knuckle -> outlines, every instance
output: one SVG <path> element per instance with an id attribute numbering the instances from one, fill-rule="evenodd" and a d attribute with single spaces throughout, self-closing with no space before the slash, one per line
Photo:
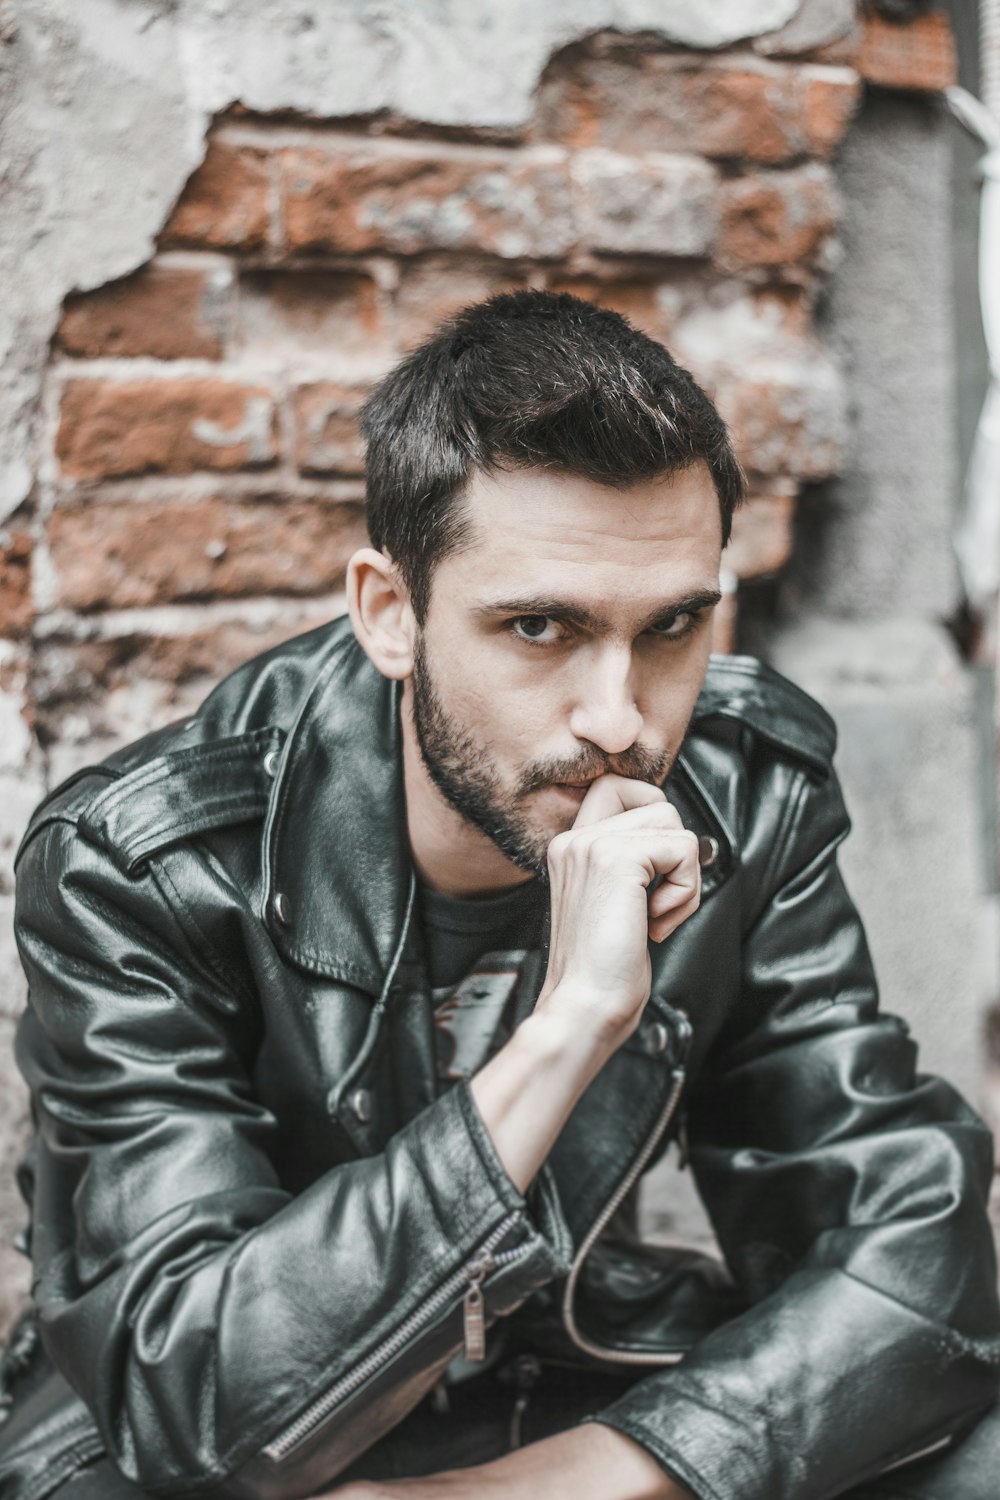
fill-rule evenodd
<path id="1" fill-rule="evenodd" d="M 565 858 L 573 842 L 572 835 L 568 829 L 555 835 L 548 844 L 547 852 L 550 863 Z"/>
<path id="2" fill-rule="evenodd" d="M 587 851 L 591 862 L 595 867 L 605 870 L 616 864 L 620 855 L 620 848 L 618 841 L 606 836 L 596 838 L 589 843 Z"/>

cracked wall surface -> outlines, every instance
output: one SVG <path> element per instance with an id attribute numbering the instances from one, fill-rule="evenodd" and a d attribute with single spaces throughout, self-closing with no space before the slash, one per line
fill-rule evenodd
<path id="1" fill-rule="evenodd" d="M 926 103 L 952 76 L 947 23 L 934 14 L 901 31 L 857 18 L 851 0 L 550 0 L 297 3 L 281 0 L 0 0 L 0 352 L 0 1237 L 0 1323 L 23 1294 L 27 1270 L 9 1244 L 21 1217 L 11 1175 L 24 1130 L 24 1097 L 9 1058 L 23 988 L 9 933 L 13 850 L 33 803 L 62 775 L 193 706 L 229 666 L 339 610 L 344 561 L 364 536 L 357 407 L 369 383 L 452 309 L 495 290 L 529 284 L 570 290 L 620 309 L 671 347 L 711 389 L 734 430 L 753 492 L 725 561 L 732 582 L 779 578 L 790 554 L 800 496 L 844 481 L 836 554 L 845 604 L 817 585 L 813 613 L 866 613 L 852 537 L 879 539 L 899 496 L 900 475 L 873 450 L 856 463 L 858 381 L 879 381 L 861 356 L 865 320 L 877 323 L 838 152 L 869 82 Z M 922 932 L 884 896 L 895 831 L 883 819 L 855 872 L 888 967 L 888 999 L 916 1016 L 935 999 L 920 983 Z M 926 529 L 907 578 L 947 594 L 945 501 L 929 481 L 947 474 L 946 460 L 919 490 Z M 925 732 L 950 715 L 952 736 L 929 740 L 922 789 L 968 741 L 959 668 L 939 641 L 955 684 Z M 788 663 L 803 682 L 829 686 L 828 634 L 788 629 Z M 946 952 L 965 980 L 964 1023 L 970 1037 L 981 998 L 966 922 Z M 853 756 L 861 818 L 886 799 L 872 764 Z M 948 1049 L 943 1029 L 933 1044 L 952 1073 L 973 1081 L 974 1045 Z M 915 124 L 910 150 L 940 196 L 940 164 Z M 975 898 L 975 870 L 951 846 L 957 904 Z M 900 646 L 907 691 L 928 656 Z M 948 370 L 929 374 L 929 397 L 947 401 Z M 911 858 L 913 798 L 897 845 Z M 865 629 L 837 670 L 862 662 Z M 733 611 L 720 613 L 720 646 L 732 642 Z M 845 288 L 832 324 L 822 299 Z M 931 449 L 948 435 L 933 425 L 923 436 Z M 956 791 L 956 819 L 975 814 Z M 881 485 L 866 506 L 866 471 Z"/>

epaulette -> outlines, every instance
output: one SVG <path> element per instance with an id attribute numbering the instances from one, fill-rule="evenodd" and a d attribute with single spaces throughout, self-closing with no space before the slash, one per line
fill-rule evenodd
<path id="1" fill-rule="evenodd" d="M 749 656 L 713 654 L 692 718 L 692 727 L 721 720 L 748 726 L 758 738 L 805 761 L 822 776 L 830 773 L 837 737 L 836 725 L 825 709 L 807 693 L 767 664 Z"/>
<path id="2" fill-rule="evenodd" d="M 18 850 L 18 860 L 29 842 L 47 825 L 56 821 L 72 822 L 86 838 L 102 847 L 128 875 L 134 874 L 150 854 L 201 832 L 252 820 L 266 813 L 273 784 L 274 762 L 285 738 L 283 730 L 270 726 L 227 738 L 199 743 L 164 752 L 124 772 L 110 764 L 85 767 L 54 790 L 37 808 Z"/>

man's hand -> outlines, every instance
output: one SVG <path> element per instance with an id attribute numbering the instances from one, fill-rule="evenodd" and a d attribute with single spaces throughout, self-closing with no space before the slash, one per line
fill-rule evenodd
<path id="1" fill-rule="evenodd" d="M 524 1192 L 550 1152 L 566 1119 L 594 1077 L 637 1026 L 650 991 L 649 938 L 660 941 L 697 909 L 701 892 L 696 840 L 657 787 L 616 776 L 595 779 L 582 802 L 572 828 L 554 839 L 549 848 L 552 912 L 549 968 L 535 1010 L 470 1084 L 473 1097 L 509 1177 Z M 648 888 L 657 876 L 663 880 L 651 896 Z"/>
<path id="2" fill-rule="evenodd" d="M 646 1451 L 616 1430 L 599 1424 L 585 1424 L 521 1449 L 487 1464 L 416 1479 L 356 1482 L 330 1491 L 314 1500 L 429 1500 L 694 1500 L 689 1491 L 674 1483 Z"/>
<path id="3" fill-rule="evenodd" d="M 697 836 L 684 828 L 680 818 L 658 787 L 612 775 L 598 778 L 587 791 L 572 828 L 552 840 L 548 852 L 552 912 L 549 967 L 537 1006 L 538 1012 L 565 1013 L 575 1026 L 586 1029 L 597 1047 L 615 1050 L 636 1027 L 649 994 L 651 976 L 647 939 L 661 942 L 697 909 L 701 895 Z M 658 876 L 662 880 L 651 896 L 648 888 Z"/>

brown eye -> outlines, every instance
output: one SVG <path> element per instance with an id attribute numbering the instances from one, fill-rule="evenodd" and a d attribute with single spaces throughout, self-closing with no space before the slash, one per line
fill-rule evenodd
<path id="1" fill-rule="evenodd" d="M 684 612 L 663 621 L 652 627 L 652 633 L 662 639 L 676 639 L 685 636 L 696 622 L 698 616 L 691 612 Z"/>
<path id="2" fill-rule="evenodd" d="M 541 615 L 529 615 L 517 619 L 512 622 L 513 633 L 523 639 L 535 642 L 555 638 L 554 634 L 546 637 L 546 632 L 554 628 L 554 623 L 548 617 Z"/>

